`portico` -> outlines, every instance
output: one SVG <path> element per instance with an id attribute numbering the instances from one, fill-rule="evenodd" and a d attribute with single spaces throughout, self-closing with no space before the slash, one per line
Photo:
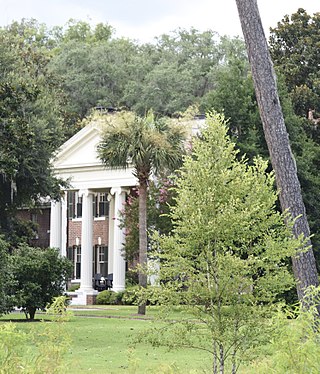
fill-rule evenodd
<path id="1" fill-rule="evenodd" d="M 61 201 L 51 203 L 50 246 L 59 248 L 61 255 L 70 257 L 74 264 L 74 281 L 80 282 L 80 288 L 77 292 L 78 296 L 75 303 L 83 305 L 90 304 L 97 293 L 92 286 L 92 280 L 95 272 L 105 272 L 113 275 L 113 291 L 119 291 L 124 290 L 126 265 L 122 250 L 123 244 L 125 239 L 123 229 L 119 227 L 120 221 L 120 213 L 124 206 L 125 201 L 131 187 L 136 186 L 136 180 L 133 176 L 132 169 L 105 169 L 98 157 L 97 150 L 103 125 L 97 120 L 88 125 L 65 143 L 57 154 L 53 164 L 54 169 L 57 176 L 69 182 L 69 186 L 63 193 Z"/>

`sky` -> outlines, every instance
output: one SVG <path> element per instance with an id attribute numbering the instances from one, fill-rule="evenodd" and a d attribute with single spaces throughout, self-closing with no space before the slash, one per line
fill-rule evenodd
<path id="1" fill-rule="evenodd" d="M 115 30 L 115 37 L 125 37 L 142 42 L 152 42 L 156 36 L 171 32 L 180 28 L 188 30 L 192 27 L 202 32 L 209 29 L 217 32 L 221 35 L 236 36 L 242 36 L 235 0 L 0 0 L 0 26 L 5 26 L 16 20 L 34 18 L 50 27 L 55 26 L 63 26 L 71 19 L 87 21 L 93 25 L 100 22 L 110 24 Z M 316 12 L 320 12 L 320 0 L 257 0 L 263 25 L 267 36 L 270 27 L 276 27 L 277 23 L 287 14 L 291 15 L 300 7 L 304 9 L 311 15 Z"/>

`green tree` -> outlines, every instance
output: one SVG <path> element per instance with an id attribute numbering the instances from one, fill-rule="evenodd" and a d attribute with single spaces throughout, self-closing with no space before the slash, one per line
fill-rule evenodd
<path id="1" fill-rule="evenodd" d="M 27 318 L 33 320 L 37 309 L 43 310 L 46 306 L 52 302 L 54 297 L 60 296 L 64 291 L 67 279 L 71 276 L 72 270 L 72 264 L 67 258 L 61 257 L 56 249 L 50 248 L 45 249 L 28 247 L 27 245 L 22 245 L 14 250 L 11 256 L 11 268 L 14 282 L 12 286 L 11 291 L 14 296 L 14 300 L 15 306 L 23 308 Z"/>
<path id="2" fill-rule="evenodd" d="M 252 160 L 253 157 L 259 155 L 264 157 L 268 157 L 267 147 L 265 143 L 264 135 L 254 91 L 250 67 L 246 56 L 242 54 L 235 54 L 232 52 L 224 63 L 216 67 L 214 71 L 214 78 L 215 84 L 214 89 L 208 92 L 202 100 L 202 107 L 205 112 L 212 110 L 223 113 L 228 120 L 229 134 L 236 143 L 240 150 L 242 155 L 244 154 Z M 246 48 L 243 43 L 242 48 Z"/>
<path id="3" fill-rule="evenodd" d="M 207 119 L 207 125 L 200 138 L 194 141 L 192 154 L 187 156 L 176 180 L 176 206 L 172 208 L 171 215 L 174 228 L 171 235 L 162 237 L 154 236 L 156 252 L 161 262 L 159 288 L 150 288 L 150 294 L 161 304 L 172 306 L 183 304 L 187 311 L 185 318 L 168 324 L 168 335 L 165 334 L 166 329 L 162 327 L 148 337 L 156 344 L 164 344 L 173 347 L 185 347 L 202 349 L 212 355 L 212 373 L 223 373 L 230 367 L 230 372 L 235 373 L 240 363 L 246 359 L 252 360 L 252 349 L 262 343 L 266 336 L 267 318 L 271 310 L 279 299 L 279 294 L 293 285 L 293 279 L 286 266 L 290 257 L 300 244 L 299 240 L 295 240 L 284 222 L 284 218 L 275 208 L 278 196 L 274 189 L 274 175 L 266 172 L 267 162 L 257 158 L 252 166 L 248 165 L 245 159 L 238 160 L 235 144 L 230 142 L 225 121 L 222 116 L 214 115 Z M 190 317 L 189 312 L 198 321 L 203 323 L 196 323 Z"/>
<path id="4" fill-rule="evenodd" d="M 63 130 L 59 98 L 54 82 L 54 77 L 48 73 L 47 67 L 49 56 L 50 43 L 46 38 L 43 28 L 33 22 L 22 22 L 21 24 L 15 23 L 8 27 L 0 29 L 0 138 L 2 146 L 0 153 L 0 206 L 1 212 L 0 229 L 9 239 L 14 232 L 13 228 L 15 209 L 20 206 L 28 206 L 36 203 L 43 197 L 49 196 L 59 198 L 59 182 L 53 175 L 50 163 L 53 153 L 63 141 Z"/>
<path id="5" fill-rule="evenodd" d="M 0 257 L 1 261 L 0 262 L 0 315 L 8 312 L 12 310 L 13 304 L 12 294 L 11 296 L 8 291 L 12 284 L 13 280 L 9 265 L 8 243 L 5 242 L 1 236 L 0 238 Z"/>
<path id="6" fill-rule="evenodd" d="M 137 179 L 138 183 L 139 205 L 139 263 L 141 267 L 145 267 L 147 263 L 147 206 L 148 186 L 151 173 L 158 175 L 160 171 L 173 170 L 178 167 L 184 152 L 184 142 L 183 144 L 185 130 L 177 122 L 173 122 L 166 119 L 157 120 L 151 112 L 146 117 L 140 117 L 130 112 L 121 112 L 106 118 L 107 125 L 98 149 L 102 162 L 107 166 L 114 168 L 126 168 L 131 165 L 134 169 L 134 175 Z M 144 272 L 139 271 L 139 284 L 142 288 L 147 286 L 147 278 Z M 139 305 L 138 314 L 145 314 L 145 304 Z"/>
<path id="7" fill-rule="evenodd" d="M 320 47 L 320 30 L 319 26 L 320 18 L 320 13 L 316 13 L 312 16 L 308 15 L 304 9 L 300 8 L 294 13 L 291 16 L 287 15 L 278 23 L 276 28 L 271 29 L 269 41 L 271 55 L 275 65 L 285 78 L 288 89 L 291 94 L 296 114 L 306 117 L 310 108 L 320 112 L 320 78 L 319 69 L 320 57 L 318 51 Z"/>
<path id="8" fill-rule="evenodd" d="M 240 151 L 240 155 L 246 155 L 251 162 L 253 157 L 259 155 L 266 159 L 269 158 L 268 150 L 263 131 L 263 127 L 260 118 L 248 61 L 245 55 L 233 52 L 228 54 L 229 58 L 222 64 L 216 67 L 214 74 L 215 87 L 203 98 L 202 107 L 206 111 L 213 109 L 220 113 L 224 113 L 228 120 L 229 134 L 235 142 Z M 282 75 L 278 74 L 277 86 L 286 125 L 288 130 L 291 147 L 297 163 L 298 175 L 312 235 L 311 239 L 314 247 L 317 263 L 319 265 L 319 230 L 320 210 L 319 201 L 320 180 L 318 176 L 320 148 L 314 136 L 314 132 L 310 133 L 311 128 L 306 119 L 297 115 L 291 102 L 292 97 L 289 92 Z"/>
<path id="9" fill-rule="evenodd" d="M 65 96 L 64 107 L 65 113 L 65 119 L 70 127 L 70 136 L 78 130 L 82 119 L 94 108 L 98 106 L 109 107 L 124 107 L 124 86 L 135 76 L 131 73 L 134 65 L 132 61 L 138 48 L 134 42 L 124 38 L 118 39 L 112 37 L 113 33 L 112 27 L 107 24 L 100 23 L 94 28 L 87 22 L 74 20 L 70 20 L 64 30 L 60 29 L 59 41 L 53 52 L 53 57 L 50 62 L 50 72 L 60 77 L 60 86 Z"/>

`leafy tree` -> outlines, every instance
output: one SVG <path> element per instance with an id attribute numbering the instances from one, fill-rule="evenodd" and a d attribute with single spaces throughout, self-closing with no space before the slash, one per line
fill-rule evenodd
<path id="1" fill-rule="evenodd" d="M 176 123 L 170 122 L 166 119 L 157 120 L 151 112 L 146 117 L 140 117 L 130 112 L 121 112 L 106 118 L 107 125 L 98 149 L 102 162 L 107 166 L 115 168 L 126 168 L 131 165 L 134 169 L 134 175 L 137 179 L 138 183 L 139 205 L 139 263 L 141 267 L 145 267 L 147 263 L 147 206 L 148 186 L 151 173 L 158 175 L 160 171 L 173 170 L 178 166 L 184 151 L 184 129 Z M 139 285 L 143 287 L 147 287 L 147 276 L 141 271 L 139 271 Z M 138 314 L 145 314 L 145 304 L 139 305 Z"/>
<path id="2" fill-rule="evenodd" d="M 14 281 L 11 292 L 14 296 L 14 302 L 17 307 L 22 307 L 28 319 L 33 320 L 37 309 L 44 309 L 48 304 L 52 302 L 54 297 L 60 296 L 63 293 L 67 278 L 71 276 L 72 270 L 72 264 L 67 258 L 61 257 L 56 249 L 50 248 L 45 249 L 29 247 L 25 244 L 14 250 L 11 256 L 12 268 L 12 272 Z"/>
<path id="3" fill-rule="evenodd" d="M 12 299 L 12 295 L 10 295 L 8 291 L 13 281 L 12 276 L 9 265 L 8 244 L 0 236 L 0 260 L 1 258 L 0 265 L 0 315 L 7 312 L 11 311 L 13 304 Z"/>
<path id="4" fill-rule="evenodd" d="M 261 155 L 259 156 L 268 157 L 267 147 L 265 141 L 261 122 L 256 101 L 250 68 L 247 57 L 242 55 L 239 56 L 231 54 L 225 63 L 216 67 L 214 73 L 215 88 L 208 92 L 202 100 L 202 107 L 205 112 L 212 110 L 223 113 L 228 120 L 229 134 L 236 142 L 241 152 L 241 155 L 245 154 L 251 161 L 254 156 Z"/>
<path id="5" fill-rule="evenodd" d="M 156 114 L 171 116 L 176 113 L 183 112 L 191 105 L 200 100 L 203 95 L 211 88 L 213 83 L 210 78 L 210 72 L 213 66 L 218 65 L 221 55 L 217 39 L 217 34 L 209 30 L 202 33 L 193 28 L 189 30 L 179 29 L 170 34 L 164 34 L 157 38 L 155 45 L 148 44 L 142 45 L 139 51 L 139 55 L 135 57 L 135 67 L 136 73 L 131 82 L 126 85 L 124 97 L 129 108 L 141 114 L 145 113 L 152 108 Z"/>
<path id="6" fill-rule="evenodd" d="M 319 67 L 320 59 L 318 51 L 320 47 L 320 30 L 319 26 L 320 18 L 320 13 L 316 13 L 312 16 L 308 15 L 304 9 L 300 8 L 292 16 L 287 15 L 278 23 L 276 28 L 271 29 L 269 41 L 270 47 L 270 52 L 275 65 L 285 78 L 286 84 L 292 97 L 295 108 L 296 114 L 306 117 L 310 108 L 320 111 L 320 102 Z"/>
<path id="7" fill-rule="evenodd" d="M 34 24 L 24 22 L 20 24 L 14 23 L 9 28 L 0 29 L 0 102 L 0 136 L 2 147 L 0 153 L 0 206 L 1 212 L 0 229 L 9 239 L 13 231 L 15 208 L 23 205 L 27 206 L 37 203 L 41 197 L 51 196 L 55 198 L 59 197 L 59 181 L 53 176 L 50 161 L 55 150 L 63 141 L 63 134 L 59 99 L 54 84 L 54 78 L 47 72 L 48 54 L 48 43 L 40 28 L 38 30 Z"/>
<path id="8" fill-rule="evenodd" d="M 295 219 L 292 229 L 295 236 L 298 237 L 302 235 L 305 239 L 304 245 L 292 259 L 293 268 L 296 280 L 299 300 L 305 303 L 304 292 L 310 285 L 317 286 L 319 283 L 315 260 L 310 239 L 310 230 L 303 201 L 300 184 L 297 175 L 296 163 L 293 157 L 278 95 L 274 71 L 263 29 L 256 0 L 236 0 L 237 6 L 247 48 L 261 118 L 273 168 L 275 172 L 281 207 L 283 211 L 289 210 L 291 217 Z"/>
<path id="9" fill-rule="evenodd" d="M 198 139 L 194 141 L 192 155 L 187 156 L 176 180 L 176 205 L 170 213 L 174 228 L 170 236 L 154 236 L 156 252 L 161 262 L 159 287 L 149 288 L 149 299 L 153 297 L 161 304 L 170 306 L 183 305 L 187 312 L 185 318 L 168 324 L 167 329 L 162 327 L 147 337 L 155 344 L 202 349 L 212 355 L 212 373 L 224 373 L 230 366 L 230 372 L 235 373 L 240 363 L 246 359 L 252 360 L 252 349 L 260 345 L 266 337 L 268 327 L 266 318 L 279 299 L 279 294 L 292 285 L 293 279 L 286 266 L 290 257 L 301 242 L 293 238 L 291 233 L 284 223 L 284 218 L 275 208 L 278 196 L 274 189 L 274 175 L 266 172 L 267 162 L 257 159 L 250 167 L 244 159 L 238 159 L 234 144 L 230 142 L 225 121 L 222 116 L 212 115 L 207 121 L 207 127 Z M 190 318 L 190 314 L 196 319 L 199 323 Z"/>
<path id="10" fill-rule="evenodd" d="M 116 39 L 112 37 L 113 29 L 110 25 L 100 23 L 93 29 L 89 23 L 70 19 L 64 31 L 61 27 L 59 41 L 50 64 L 50 71 L 61 78 L 60 86 L 65 96 L 65 117 L 71 131 L 70 135 L 77 131 L 82 119 L 89 114 L 94 107 L 123 107 L 124 85 L 134 76 L 131 72 L 133 64 L 132 60 L 136 53 L 137 47 L 132 41 L 125 39 Z"/>

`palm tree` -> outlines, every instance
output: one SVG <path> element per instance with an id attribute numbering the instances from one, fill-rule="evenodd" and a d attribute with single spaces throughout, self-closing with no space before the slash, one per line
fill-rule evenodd
<path id="1" fill-rule="evenodd" d="M 151 174 L 158 175 L 160 171 L 172 171 L 180 165 L 184 151 L 184 146 L 185 132 L 181 125 L 168 119 L 161 119 L 157 120 L 151 111 L 144 117 L 140 117 L 131 112 L 121 112 L 109 116 L 107 119 L 107 125 L 98 148 L 100 157 L 103 163 L 107 166 L 113 168 L 126 168 L 129 166 L 133 167 L 133 172 L 138 181 L 139 203 L 139 284 L 142 288 L 147 286 L 147 275 L 143 270 L 147 264 L 147 207 L 148 185 Z M 138 307 L 138 314 L 145 314 L 146 310 L 145 303 Z"/>

